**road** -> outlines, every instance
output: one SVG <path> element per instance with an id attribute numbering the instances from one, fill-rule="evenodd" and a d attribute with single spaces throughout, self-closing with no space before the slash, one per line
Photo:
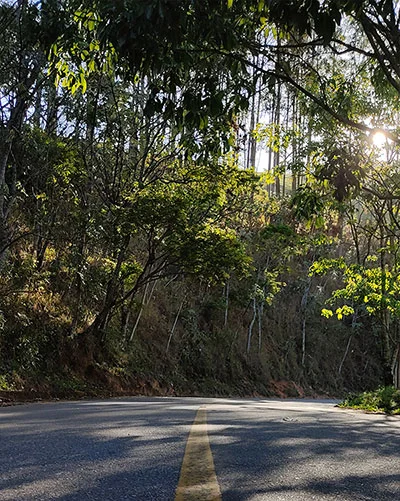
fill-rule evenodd
<path id="1" fill-rule="evenodd" d="M 244 500 L 299 501 L 320 500 L 400 500 L 400 417 L 388 417 L 338 409 L 333 402 L 324 401 L 286 400 L 174 398 L 125 398 L 103 401 L 89 401 L 42 403 L 0 408 L 0 501 L 9 500 L 115 501 L 124 500 L 172 501 L 221 499 L 225 501 Z"/>

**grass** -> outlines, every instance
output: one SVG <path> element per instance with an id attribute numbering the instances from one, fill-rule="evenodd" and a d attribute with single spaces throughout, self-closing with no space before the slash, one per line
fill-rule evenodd
<path id="1" fill-rule="evenodd" d="M 350 395 L 339 404 L 339 407 L 358 409 L 370 412 L 377 412 L 389 414 L 391 415 L 400 414 L 400 390 L 395 389 L 393 386 L 387 386 L 385 387 L 381 387 L 376 390 Z"/>

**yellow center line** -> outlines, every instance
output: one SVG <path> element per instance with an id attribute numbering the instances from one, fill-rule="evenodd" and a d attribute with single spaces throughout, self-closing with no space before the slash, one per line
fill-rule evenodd
<path id="1" fill-rule="evenodd" d="M 221 493 L 216 474 L 207 431 L 206 412 L 206 407 L 200 407 L 197 412 L 196 416 L 190 431 L 186 446 L 185 453 L 182 464 L 180 478 L 176 492 L 175 501 L 221 501 Z"/>

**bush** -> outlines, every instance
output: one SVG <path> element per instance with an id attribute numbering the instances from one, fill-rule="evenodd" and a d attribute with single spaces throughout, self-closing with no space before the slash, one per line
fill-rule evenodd
<path id="1" fill-rule="evenodd" d="M 383 412 L 387 414 L 400 414 L 400 390 L 395 389 L 393 386 L 388 386 L 384 387 L 381 387 L 376 390 L 359 394 L 351 395 L 338 405 L 343 408 L 350 408 L 359 409 L 371 412 Z"/>

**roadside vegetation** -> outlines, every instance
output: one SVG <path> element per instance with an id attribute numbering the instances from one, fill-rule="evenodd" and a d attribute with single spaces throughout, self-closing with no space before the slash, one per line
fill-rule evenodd
<path id="1" fill-rule="evenodd" d="M 302 2 L 151 0 L 122 4 L 99 1 L 0 1 L 0 392 L 36 391 L 38 395 L 77 396 L 128 392 L 169 395 L 338 395 L 392 385 L 399 366 L 400 320 L 400 85 L 399 2 L 319 1 Z"/>
<path id="2" fill-rule="evenodd" d="M 350 408 L 372 412 L 378 412 L 395 415 L 400 414 L 400 391 L 391 386 L 386 387 L 381 387 L 376 390 L 363 392 L 355 395 L 351 395 L 344 399 L 339 405 L 339 407 L 346 408 Z"/>

